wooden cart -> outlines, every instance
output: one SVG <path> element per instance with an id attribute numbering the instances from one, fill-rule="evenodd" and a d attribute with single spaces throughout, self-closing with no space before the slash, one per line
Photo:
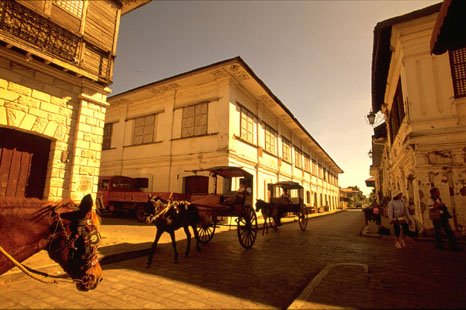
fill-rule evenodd
<path id="1" fill-rule="evenodd" d="M 304 190 L 300 184 L 292 181 L 283 181 L 272 184 L 268 184 L 267 186 L 270 196 L 270 208 L 278 208 L 278 213 L 279 219 L 288 214 L 293 213 L 298 219 L 298 223 L 301 230 L 306 230 L 308 221 L 309 208 L 306 207 L 303 200 Z M 278 224 L 274 222 L 274 226 Z"/>
<path id="2" fill-rule="evenodd" d="M 198 208 L 201 220 L 198 230 L 201 244 L 206 244 L 213 238 L 216 228 L 224 217 L 236 217 L 236 222 L 238 239 L 241 245 L 247 249 L 252 247 L 255 241 L 257 233 L 257 217 L 252 206 L 252 192 L 253 176 L 249 173 L 239 167 L 220 166 L 206 169 L 209 173 L 214 185 L 214 191 L 210 194 L 192 194 L 190 202 Z M 244 181 L 246 185 L 244 192 L 229 192 L 232 184 L 237 184 Z"/>

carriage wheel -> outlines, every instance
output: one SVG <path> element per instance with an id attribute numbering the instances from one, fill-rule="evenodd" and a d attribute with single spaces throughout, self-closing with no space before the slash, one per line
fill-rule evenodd
<path id="1" fill-rule="evenodd" d="M 243 210 L 241 215 L 237 218 L 237 230 L 238 238 L 240 243 L 244 248 L 248 249 L 252 247 L 255 241 L 257 234 L 257 216 L 253 210 L 250 206 L 246 206 Z"/>
<path id="2" fill-rule="evenodd" d="M 139 205 L 134 208 L 135 212 L 135 216 L 138 222 L 140 223 L 144 223 L 146 218 L 146 210 L 144 205 Z"/>
<path id="3" fill-rule="evenodd" d="M 308 215 L 305 207 L 301 207 L 298 216 L 299 217 L 298 220 L 299 226 L 302 231 L 305 231 L 308 223 Z"/>
<path id="4" fill-rule="evenodd" d="M 208 225 L 203 225 L 198 228 L 199 242 L 204 245 L 205 244 L 207 244 L 213 238 L 215 231 L 216 224 L 210 224 Z"/>

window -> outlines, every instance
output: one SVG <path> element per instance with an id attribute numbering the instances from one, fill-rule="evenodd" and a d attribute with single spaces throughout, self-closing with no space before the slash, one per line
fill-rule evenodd
<path id="1" fill-rule="evenodd" d="M 464 97 L 466 96 L 466 48 L 460 48 L 462 49 L 451 50 L 449 51 L 451 71 L 453 83 L 454 91 L 455 98 Z"/>
<path id="2" fill-rule="evenodd" d="M 107 123 L 104 125 L 103 140 L 102 148 L 103 150 L 110 149 L 111 147 L 111 140 L 113 128 L 113 123 Z"/>
<path id="3" fill-rule="evenodd" d="M 309 172 L 309 173 L 311 172 L 310 163 L 310 158 L 309 156 L 305 154 L 304 157 L 304 170 L 305 172 Z"/>
<path id="4" fill-rule="evenodd" d="M 53 3 L 65 11 L 73 15 L 78 18 L 82 18 L 83 8 L 83 0 L 54 0 Z"/>
<path id="5" fill-rule="evenodd" d="M 241 107 L 240 134 L 241 138 L 250 143 L 254 143 L 254 117 L 252 113 L 246 109 L 242 107 Z"/>
<path id="6" fill-rule="evenodd" d="M 302 169 L 302 160 L 303 156 L 302 155 L 302 151 L 299 149 L 295 148 L 295 166 L 298 168 Z"/>
<path id="7" fill-rule="evenodd" d="M 133 141 L 133 145 L 137 145 L 150 143 L 154 141 L 154 133 L 155 119 L 155 115 L 148 115 L 148 116 L 137 118 L 134 121 Z"/>
<path id="8" fill-rule="evenodd" d="M 275 155 L 276 153 L 276 134 L 275 132 L 270 126 L 266 125 L 265 126 L 265 150 Z"/>
<path id="9" fill-rule="evenodd" d="M 306 204 L 311 204 L 311 193 L 310 191 L 306 191 Z"/>
<path id="10" fill-rule="evenodd" d="M 398 82 L 397 88 L 395 94 L 392 106 L 390 113 L 390 128 L 391 142 L 393 143 L 395 137 L 400 127 L 405 115 L 405 112 L 403 102 L 403 97 L 401 83 L 401 78 Z"/>
<path id="11" fill-rule="evenodd" d="M 282 139 L 282 158 L 284 161 L 291 162 L 291 143 L 287 140 L 283 138 Z"/>
<path id="12" fill-rule="evenodd" d="M 203 103 L 194 105 L 183 108 L 182 123 L 182 131 L 181 135 L 184 139 L 184 137 L 189 137 L 202 135 L 207 134 L 208 107 L 208 103 Z"/>
<path id="13" fill-rule="evenodd" d="M 311 161 L 313 162 L 312 173 L 313 175 L 317 176 L 318 172 L 318 165 L 316 160 Z"/>

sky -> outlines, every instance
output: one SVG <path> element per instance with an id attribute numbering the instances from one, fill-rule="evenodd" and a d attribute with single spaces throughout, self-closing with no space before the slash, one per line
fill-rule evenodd
<path id="1" fill-rule="evenodd" d="M 147 84 L 231 58 L 240 56 L 308 131 L 345 173 L 339 175 L 340 187 L 357 186 L 368 196 L 372 189 L 365 186 L 365 181 L 369 176 L 372 127 L 367 123 L 365 117 L 371 109 L 371 71 L 374 27 L 378 22 L 435 4 L 442 1 L 401 0 L 383 1 L 379 0 L 339 1 L 326 0 L 316 1 L 154 1 L 123 16 L 121 20 L 117 49 L 117 57 L 114 72 L 113 95 Z"/>

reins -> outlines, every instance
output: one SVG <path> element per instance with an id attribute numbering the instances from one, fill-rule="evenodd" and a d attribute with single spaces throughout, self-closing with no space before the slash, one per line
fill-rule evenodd
<path id="1" fill-rule="evenodd" d="M 17 267 L 24 273 L 28 276 L 34 279 L 43 283 L 57 283 L 57 280 L 51 279 L 46 278 L 50 276 L 51 275 L 46 274 L 46 276 L 39 274 L 39 272 L 26 266 L 19 262 L 15 259 L 5 250 L 0 245 L 0 252 L 6 257 Z"/>
<path id="2" fill-rule="evenodd" d="M 78 231 L 71 239 L 70 235 L 65 228 L 63 221 L 58 210 L 62 206 L 58 206 L 53 209 L 54 218 L 55 216 L 57 222 L 53 233 L 46 238 L 48 245 L 48 251 L 52 251 L 51 247 L 52 241 L 56 239 L 58 235 L 65 235 L 66 241 L 64 245 L 58 249 L 53 251 L 55 253 L 59 252 L 67 248 L 70 248 L 70 254 L 77 249 L 73 246 L 75 241 L 81 237 L 85 238 L 84 244 L 86 248 L 86 255 L 90 254 L 94 256 L 90 261 L 89 265 L 94 265 L 97 258 L 96 253 L 90 253 L 100 242 L 100 234 L 96 231 L 92 231 L 89 235 L 82 226 L 92 225 L 92 221 L 89 219 L 83 219 L 77 222 Z M 81 283 L 85 285 L 92 280 L 92 275 L 86 275 L 79 279 L 65 279 L 54 276 L 47 273 L 38 271 L 26 266 L 20 262 L 19 262 L 2 247 L 0 245 L 0 252 L 25 274 L 33 279 L 43 283 L 55 283 L 62 282 Z"/>

